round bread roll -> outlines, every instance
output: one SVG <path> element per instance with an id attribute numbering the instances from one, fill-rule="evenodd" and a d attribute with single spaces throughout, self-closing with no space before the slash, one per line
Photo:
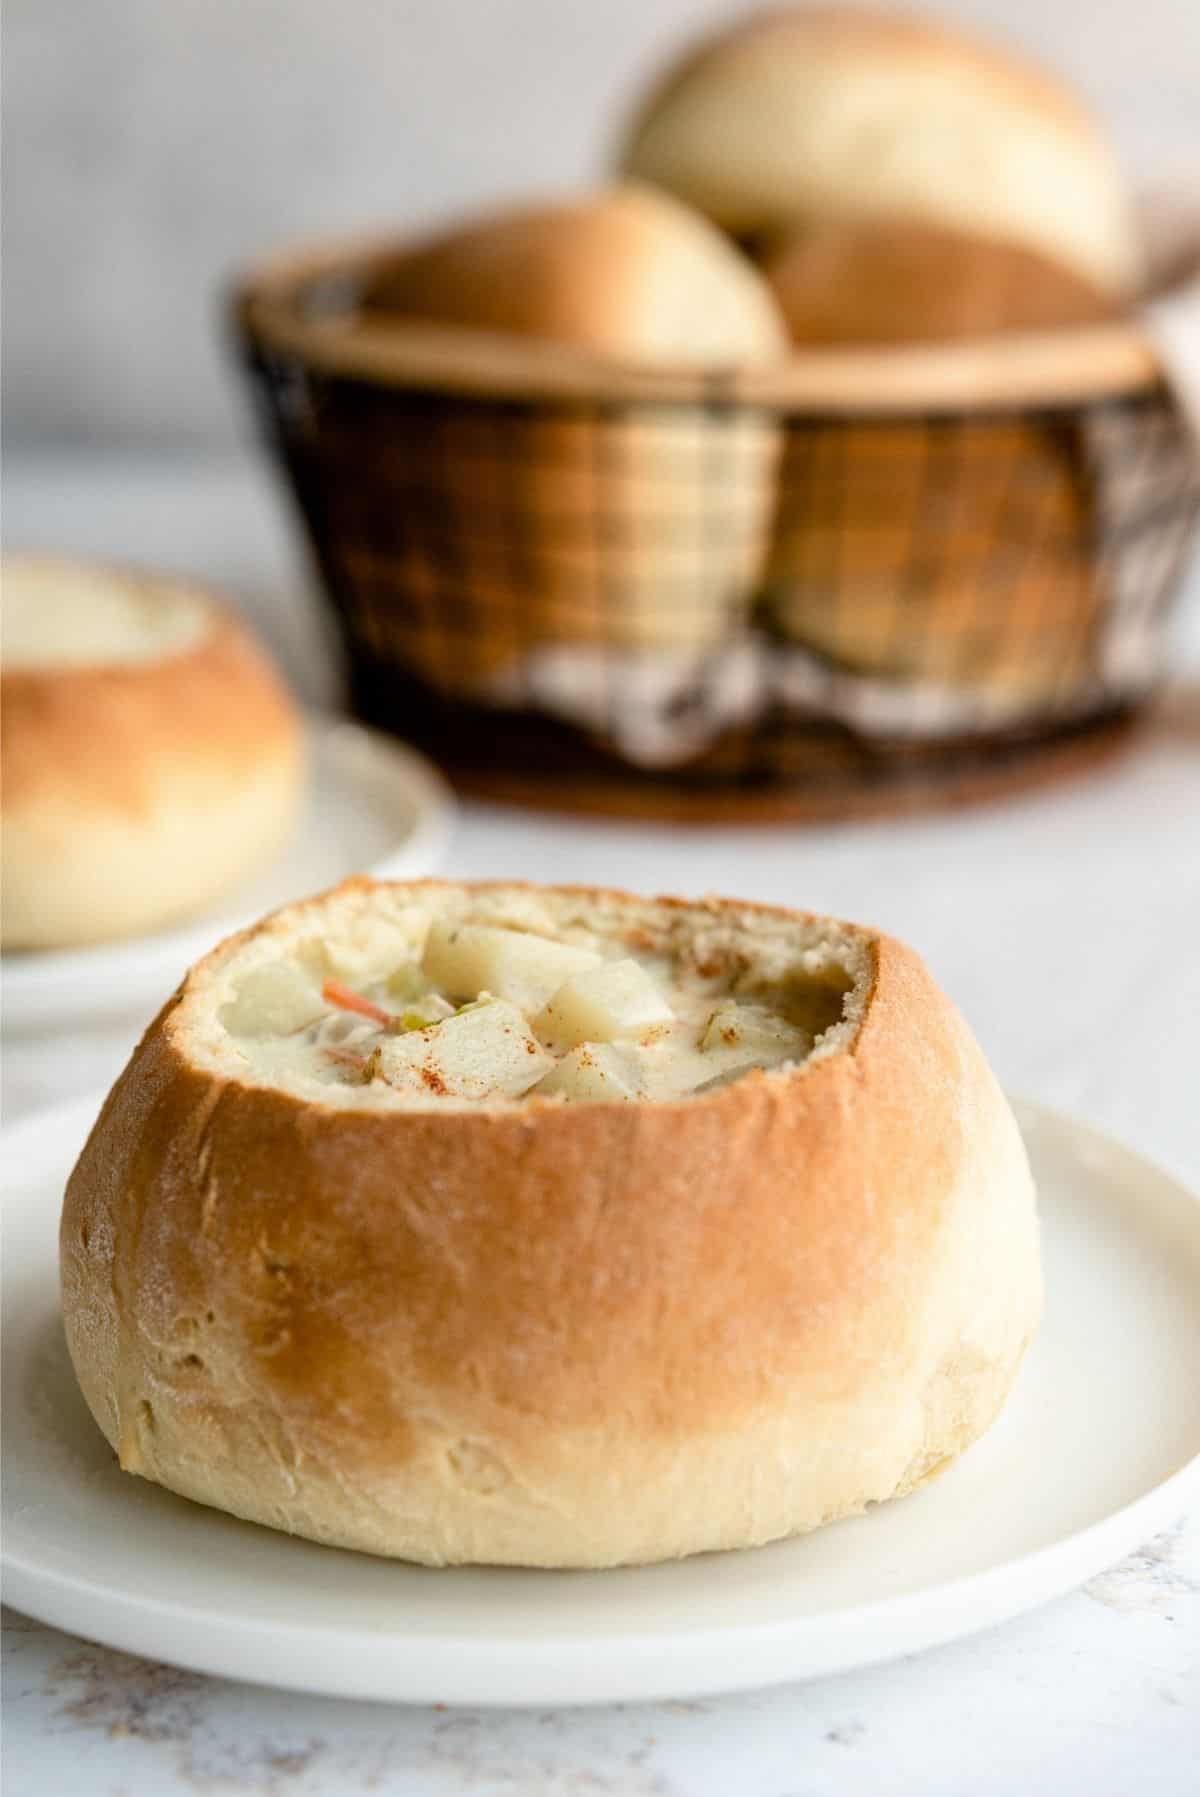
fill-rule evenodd
<path id="1" fill-rule="evenodd" d="M 792 432 L 785 449 L 767 585 L 771 615 L 787 637 L 840 668 L 978 694 L 994 716 L 1072 693 L 1092 657 L 1099 600 L 1090 547 L 1096 483 L 1082 430 L 1061 422 L 985 417 L 841 423 Z M 910 220 L 823 223 L 779 242 L 764 267 L 797 342 L 809 345 L 882 344 L 959 339 L 1101 322 L 1116 309 L 1112 296 L 1040 252 Z"/>
<path id="2" fill-rule="evenodd" d="M 838 670 L 951 694 L 983 721 L 1000 722 L 1066 703 L 1095 661 L 1102 598 L 1089 546 L 1098 493 L 1084 433 L 1067 423 L 949 417 L 915 422 L 868 421 L 820 425 L 792 435 L 784 455 L 777 518 L 765 585 L 767 611 L 787 640 Z"/>
<path id="3" fill-rule="evenodd" d="M 1005 1400 L 1040 1313 L 1035 1193 L 1014 1119 L 968 1029 L 913 952 L 881 934 L 841 922 L 741 902 L 649 900 L 594 889 L 354 881 L 230 939 L 195 968 L 146 1034 L 112 1093 L 70 1178 L 61 1223 L 63 1317 L 86 1403 L 126 1469 L 203 1503 L 323 1542 L 421 1562 L 599 1567 L 757 1544 L 813 1527 L 922 1485 L 987 1430 Z"/>
<path id="4" fill-rule="evenodd" d="M 1041 251 L 914 218 L 824 220 L 781 237 L 765 254 L 763 267 L 795 343 L 802 345 L 890 344 L 949 341 L 1101 323 L 1116 317 L 1121 308 L 1114 294 Z"/>
<path id="5" fill-rule="evenodd" d="M 699 45 L 673 68 L 649 96 L 630 134 L 622 162 L 627 172 L 660 185 L 700 209 L 736 236 L 762 240 L 806 221 L 896 217 L 952 227 L 1044 253 L 1106 292 L 1125 293 L 1135 281 L 1138 261 L 1132 214 L 1108 142 L 1072 90 L 1023 59 L 932 22 L 868 10 L 817 6 L 763 14 Z"/>
<path id="6" fill-rule="evenodd" d="M 758 362 L 781 355 L 786 340 L 772 300 L 750 261 L 700 214 L 652 188 L 630 182 L 586 196 L 499 209 L 440 233 L 380 261 L 362 292 L 363 309 L 554 341 L 626 363 L 687 367 Z"/>
<path id="7" fill-rule="evenodd" d="M 771 419 L 720 408 L 613 405 L 544 400 L 526 406 L 448 405 L 422 430 L 391 446 L 383 480 L 428 495 L 428 503 L 408 507 L 388 567 L 405 598 L 378 627 L 428 681 L 448 692 L 483 689 L 500 670 L 520 669 L 526 652 L 557 645 L 694 657 L 724 640 L 743 615 L 761 572 L 768 539 L 780 431 Z M 708 222 L 662 193 L 633 184 L 574 199 L 498 212 L 384 259 L 362 293 L 366 319 L 424 319 L 481 331 L 538 337 L 616 364 L 730 369 L 783 357 L 787 336 L 775 302 L 755 266 Z"/>
<path id="8" fill-rule="evenodd" d="M 14 554 L 2 562 L 2 934 L 4 950 L 53 948 L 93 943 L 155 929 L 203 908 L 275 854 L 296 813 L 302 778 L 302 735 L 297 715 L 277 676 L 246 631 L 204 593 L 189 583 L 47 557 Z"/>

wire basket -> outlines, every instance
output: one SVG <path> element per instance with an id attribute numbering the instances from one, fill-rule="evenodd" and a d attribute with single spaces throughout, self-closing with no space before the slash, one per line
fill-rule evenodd
<path id="1" fill-rule="evenodd" d="M 987 791 L 1093 755 L 1136 712 L 1163 671 L 1167 620 L 1200 516 L 1200 484 L 1193 449 L 1147 342 L 1126 324 L 950 347 L 798 353 L 782 368 L 737 371 L 627 370 L 554 346 L 359 314 L 356 295 L 388 246 L 293 257 L 250 277 L 235 305 L 239 336 L 266 433 L 289 475 L 346 648 L 353 706 L 363 718 L 424 745 L 465 788 L 538 803 L 679 816 L 829 815 Z"/>

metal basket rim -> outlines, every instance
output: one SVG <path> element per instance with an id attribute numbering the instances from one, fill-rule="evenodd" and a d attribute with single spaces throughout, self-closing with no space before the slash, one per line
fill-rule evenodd
<path id="1" fill-rule="evenodd" d="M 779 414 L 874 415 L 1069 406 L 1151 392 L 1164 384 L 1159 355 L 1135 317 L 1093 326 L 940 344 L 793 350 L 785 361 L 752 367 L 652 367 L 624 364 L 546 341 L 404 318 L 374 324 L 342 315 L 306 317 L 301 304 L 314 282 L 339 277 L 356 281 L 399 246 L 397 237 L 376 235 L 290 247 L 255 264 L 236 282 L 231 298 L 234 327 L 246 346 L 259 354 L 292 359 L 320 373 L 384 386 L 455 394 L 463 398 L 622 405 L 725 405 Z"/>

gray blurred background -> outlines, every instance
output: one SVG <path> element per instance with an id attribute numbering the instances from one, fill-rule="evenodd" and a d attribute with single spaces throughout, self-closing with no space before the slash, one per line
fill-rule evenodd
<path id="1" fill-rule="evenodd" d="M 629 97 L 662 56 L 697 28 L 750 9 L 715 0 L 6 0 L 3 61 L 5 442 L 8 449 L 83 446 L 221 451 L 248 431 L 220 341 L 218 295 L 241 263 L 282 240 L 381 222 L 407 226 L 514 191 L 559 191 L 601 172 Z M 956 0 L 928 10 L 978 24 L 1041 55 L 1077 82 L 1101 110 L 1134 180 L 1200 165 L 1200 0 Z"/>

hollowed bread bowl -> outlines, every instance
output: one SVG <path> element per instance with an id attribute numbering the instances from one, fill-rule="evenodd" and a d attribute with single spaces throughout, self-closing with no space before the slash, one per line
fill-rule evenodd
<path id="1" fill-rule="evenodd" d="M 84 1396 L 124 1467 L 197 1501 L 326 1543 L 424 1562 L 599 1567 L 765 1543 L 918 1487 L 984 1433 L 1004 1402 L 1039 1314 L 1040 1280 L 1033 1186 L 1013 1116 L 969 1031 L 915 954 L 887 936 L 846 923 L 739 901 L 648 899 L 584 888 L 353 881 L 231 938 L 195 967 L 149 1029 L 108 1100 L 69 1182 L 61 1225 L 62 1282 L 68 1342 Z"/>
<path id="2" fill-rule="evenodd" d="M 299 716 L 281 680 L 250 634 L 231 612 L 191 581 L 48 556 L 6 555 L 3 570 L 3 945 L 6 951 L 79 947 L 157 930 L 199 913 L 271 861 L 295 822 L 303 787 L 303 733 Z"/>

